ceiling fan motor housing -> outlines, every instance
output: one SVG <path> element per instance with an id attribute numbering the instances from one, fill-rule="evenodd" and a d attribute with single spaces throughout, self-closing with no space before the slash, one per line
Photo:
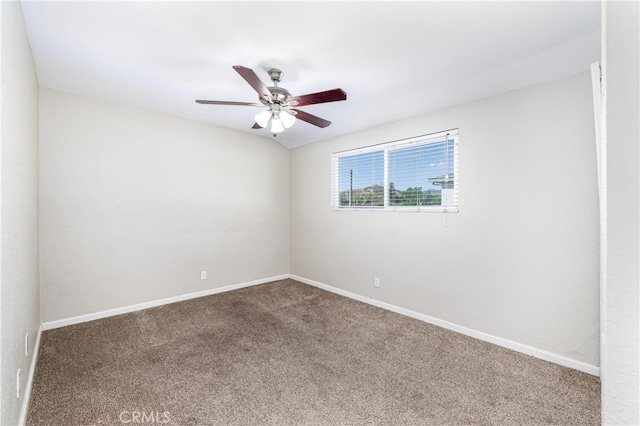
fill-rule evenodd
<path id="1" fill-rule="evenodd" d="M 259 98 L 261 103 L 268 105 L 273 102 L 275 103 L 282 104 L 287 103 L 288 99 L 292 97 L 289 91 L 281 87 L 273 86 L 275 87 L 268 87 L 268 89 L 272 95 L 272 101 L 268 100 L 261 97 Z"/>

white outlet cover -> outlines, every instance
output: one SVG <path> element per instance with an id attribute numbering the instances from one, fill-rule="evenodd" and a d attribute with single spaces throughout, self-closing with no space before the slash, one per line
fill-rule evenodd
<path id="1" fill-rule="evenodd" d="M 20 378 L 21 376 L 21 369 L 18 369 L 17 372 L 17 377 L 16 392 L 17 398 L 20 398 L 21 382 Z"/>
<path id="2" fill-rule="evenodd" d="M 29 341 L 29 335 L 28 331 L 25 335 L 25 357 L 28 357 Z"/>

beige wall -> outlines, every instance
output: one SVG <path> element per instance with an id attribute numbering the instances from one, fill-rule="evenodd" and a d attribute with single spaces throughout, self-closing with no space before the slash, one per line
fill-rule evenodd
<path id="1" fill-rule="evenodd" d="M 47 322 L 289 273 L 289 151 L 276 142 L 188 120 L 119 106 L 54 90 L 41 89 L 40 113 L 42 317 Z M 207 280 L 199 279 L 202 269 L 208 272 Z"/>
<path id="2" fill-rule="evenodd" d="M 640 111 L 640 34 L 640 8 L 638 2 L 607 1 L 603 5 L 604 62 L 603 66 L 606 116 L 607 172 L 607 209 L 606 279 L 603 291 L 603 327 L 605 331 L 602 350 L 603 358 L 602 390 L 603 402 L 603 424 L 640 425 L 640 352 L 639 348 L 640 324 L 640 252 L 639 247 L 640 225 L 639 147 L 640 137 L 639 123 Z"/>
<path id="3" fill-rule="evenodd" d="M 295 275 L 485 333 L 593 366 L 599 366 L 599 301 L 598 208 L 593 107 L 589 73 L 584 74 L 515 91 L 419 117 L 295 149 L 291 157 L 291 273 Z M 453 128 L 460 128 L 460 213 L 331 212 L 330 207 L 330 153 Z M 373 287 L 374 277 L 381 278 L 381 288 Z"/>
<path id="4" fill-rule="evenodd" d="M 0 211 L 1 223 L 0 270 L 1 301 L 0 305 L 2 330 L 1 337 L 1 404 L 0 425 L 16 425 L 25 409 L 25 389 L 27 385 L 34 348 L 40 324 L 39 297 L 38 220 L 38 84 L 29 44 L 24 31 L 20 3 L 1 1 L 0 5 L 1 21 L 2 120 L 1 125 L 1 169 L 0 188 L 1 198 Z M 16 397 L 17 369 L 21 369 L 21 398 Z M 29 355 L 25 356 L 25 333 L 29 333 Z"/>

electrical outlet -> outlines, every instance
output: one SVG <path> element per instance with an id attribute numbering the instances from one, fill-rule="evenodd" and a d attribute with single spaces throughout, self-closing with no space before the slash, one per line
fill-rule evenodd
<path id="1" fill-rule="evenodd" d="M 28 357 L 29 345 L 29 334 L 28 331 L 25 335 L 25 347 L 24 345 L 25 351 L 25 357 Z"/>
<path id="2" fill-rule="evenodd" d="M 201 280 L 206 280 L 207 278 L 207 271 L 201 271 Z"/>
<path id="3" fill-rule="evenodd" d="M 374 286 L 376 287 L 380 287 L 380 278 L 376 277 L 374 279 Z"/>
<path id="4" fill-rule="evenodd" d="M 18 399 L 20 398 L 21 384 L 21 369 L 18 369 L 17 372 L 17 378 L 16 391 L 16 395 Z"/>

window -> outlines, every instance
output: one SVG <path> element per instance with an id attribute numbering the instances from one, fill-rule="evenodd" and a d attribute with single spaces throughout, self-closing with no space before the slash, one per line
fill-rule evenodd
<path id="1" fill-rule="evenodd" d="M 332 154 L 332 210 L 430 211 L 445 212 L 458 212 L 458 130 L 444 132 L 391 142 L 359 149 L 341 152 Z"/>

